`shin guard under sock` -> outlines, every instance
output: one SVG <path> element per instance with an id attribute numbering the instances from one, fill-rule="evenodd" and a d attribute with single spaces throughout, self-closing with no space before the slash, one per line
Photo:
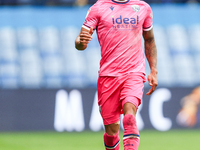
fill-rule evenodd
<path id="1" fill-rule="evenodd" d="M 119 150 L 120 148 L 120 144 L 119 131 L 113 136 L 109 135 L 105 132 L 104 135 L 104 143 L 106 150 Z"/>
<path id="2" fill-rule="evenodd" d="M 124 116 L 123 121 L 124 131 L 123 142 L 124 146 L 124 150 L 138 150 L 140 138 L 139 133 L 139 131 L 137 127 L 136 120 L 134 116 L 135 115 L 129 114 L 128 114 Z"/>

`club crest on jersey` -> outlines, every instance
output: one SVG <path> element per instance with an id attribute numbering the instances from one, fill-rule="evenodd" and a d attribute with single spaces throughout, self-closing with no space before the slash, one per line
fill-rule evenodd
<path id="1" fill-rule="evenodd" d="M 131 6 L 132 8 L 135 12 L 139 12 L 140 11 L 140 7 L 137 5 L 133 5 Z"/>
<path id="2" fill-rule="evenodd" d="M 114 8 L 112 5 L 110 8 L 113 12 Z"/>

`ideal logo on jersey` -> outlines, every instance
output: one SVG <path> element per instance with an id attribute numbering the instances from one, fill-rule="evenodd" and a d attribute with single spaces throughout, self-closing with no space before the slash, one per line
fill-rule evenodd
<path id="1" fill-rule="evenodd" d="M 112 18 L 113 28 L 118 29 L 125 29 L 132 30 L 136 29 L 139 23 L 139 16 L 138 16 L 135 18 L 123 18 L 120 14 L 120 17 L 114 18 L 114 16 L 112 16 Z"/>

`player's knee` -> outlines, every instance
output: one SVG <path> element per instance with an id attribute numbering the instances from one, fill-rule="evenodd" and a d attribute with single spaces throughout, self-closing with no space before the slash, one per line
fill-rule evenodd
<path id="1" fill-rule="evenodd" d="M 120 127 L 120 123 L 118 122 L 115 123 L 107 125 L 105 125 L 105 130 L 108 135 L 114 135 L 118 133 Z"/>
<path id="2" fill-rule="evenodd" d="M 124 115 L 129 114 L 131 114 L 136 115 L 137 109 L 137 107 L 133 104 L 129 102 L 126 102 L 123 107 L 123 113 Z M 139 98 L 134 97 L 137 99 Z"/>

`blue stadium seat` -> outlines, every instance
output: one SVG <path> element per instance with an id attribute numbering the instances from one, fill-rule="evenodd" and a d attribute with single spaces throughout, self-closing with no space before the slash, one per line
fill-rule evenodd
<path id="1" fill-rule="evenodd" d="M 42 59 L 43 72 L 44 80 L 44 86 L 48 88 L 53 88 L 58 87 L 56 88 L 62 87 L 63 68 L 64 63 L 63 62 L 63 58 L 61 52 L 60 31 L 55 27 L 51 26 L 43 28 L 42 27 L 39 31 L 39 47 Z"/>
<path id="2" fill-rule="evenodd" d="M 0 66 L 0 73 L 1 87 L 4 88 L 10 88 L 8 89 L 12 88 L 10 89 L 14 88 L 18 88 L 19 86 L 19 65 L 16 63 L 10 62 L 6 62 L 2 63 L 1 61 Z"/>
<path id="3" fill-rule="evenodd" d="M 169 42 L 169 46 L 172 53 L 172 54 L 179 53 L 186 53 L 190 52 L 189 44 L 188 40 L 189 41 L 187 34 L 186 28 L 183 26 L 178 24 L 176 25 L 172 25 L 168 27 L 167 28 L 167 34 Z"/>
<path id="4" fill-rule="evenodd" d="M 38 48 L 38 34 L 36 29 L 32 27 L 23 27 L 25 28 L 21 28 L 17 29 L 17 35 L 18 47 L 19 49 L 34 48 Z"/>
<path id="5" fill-rule="evenodd" d="M 200 25 L 196 24 L 197 25 L 193 25 L 189 27 L 189 35 L 190 39 L 191 47 L 193 50 L 195 54 L 200 54 Z"/>
<path id="6" fill-rule="evenodd" d="M 16 88 L 18 87 L 19 75 L 20 72 L 19 71 L 18 56 L 16 38 L 15 31 L 13 28 L 9 27 L 5 27 L 0 29 L 0 73 L 1 87 L 4 88 Z"/>
<path id="7" fill-rule="evenodd" d="M 42 63 L 39 52 L 37 49 L 24 49 L 26 50 L 22 50 L 19 52 L 20 58 L 19 56 L 20 68 L 20 83 L 22 87 L 29 88 L 38 88 L 42 87 L 43 72 L 42 68 L 43 69 L 41 65 Z"/>
<path id="8" fill-rule="evenodd" d="M 64 76 L 64 82 L 65 86 L 74 87 L 82 87 L 86 86 L 88 82 L 87 79 L 86 75 L 87 73 L 87 69 L 86 71 L 87 66 L 85 58 L 85 51 L 79 51 L 75 49 L 75 45 L 74 42 L 76 38 L 79 33 L 79 29 L 71 26 L 72 27 L 63 28 L 61 31 L 62 50 L 62 55 L 63 53 L 65 63 L 64 65 L 65 69 Z"/>
<path id="9" fill-rule="evenodd" d="M 39 31 L 39 38 L 38 36 L 39 42 L 39 48 L 42 54 L 54 54 L 59 52 L 60 46 L 60 41 L 59 37 L 60 39 L 59 31 L 56 27 L 50 26 L 49 27 L 41 28 Z"/>
<path id="10" fill-rule="evenodd" d="M 51 54 L 53 55 L 49 55 L 43 58 L 43 66 L 45 87 L 50 88 L 58 88 L 62 87 L 62 82 L 63 72 L 64 68 L 63 70 L 63 65 L 64 65 L 62 57 L 59 55 Z"/>
<path id="11" fill-rule="evenodd" d="M 16 37 L 17 39 L 16 35 L 16 32 L 14 28 L 7 26 L 8 27 L 4 27 L 0 29 L 0 51 L 4 51 L 6 49 L 16 49 L 17 44 Z"/>

